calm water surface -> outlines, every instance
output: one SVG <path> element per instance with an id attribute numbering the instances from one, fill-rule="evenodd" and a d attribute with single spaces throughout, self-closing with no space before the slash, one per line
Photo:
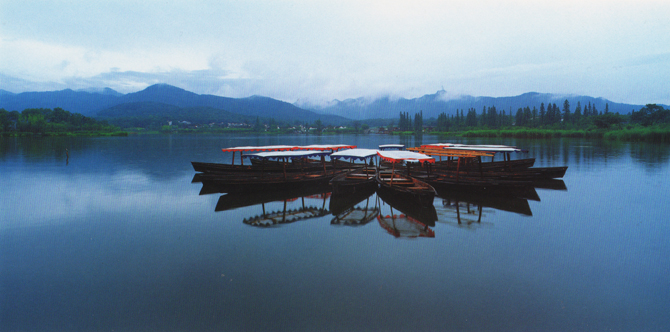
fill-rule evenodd
<path id="1" fill-rule="evenodd" d="M 251 137 L 199 136 L 149 136 L 145 137 L 26 139 L 0 138 L 0 331 L 310 330 L 391 330 L 396 331 L 447 330 L 666 331 L 670 329 L 670 228 L 667 205 L 670 200 L 670 146 L 578 140 L 465 140 L 425 136 L 421 139 L 384 136 L 291 136 Z M 355 213 L 379 213 L 379 218 L 348 226 L 332 208 L 341 200 L 318 191 L 297 197 L 280 197 L 268 202 L 223 210 L 227 198 L 219 194 L 201 195 L 202 183 L 192 183 L 194 173 L 189 161 L 230 162 L 230 156 L 221 152 L 222 147 L 247 145 L 347 143 L 370 149 L 385 143 L 401 143 L 410 146 L 443 141 L 517 145 L 528 149 L 537 166 L 569 166 L 561 189 L 537 188 L 526 197 L 489 200 L 449 193 L 434 200 L 438 220 L 426 227 L 399 216 L 406 214 L 374 194 L 359 201 Z M 282 221 L 271 227 L 257 227 L 257 218 L 275 213 Z"/>

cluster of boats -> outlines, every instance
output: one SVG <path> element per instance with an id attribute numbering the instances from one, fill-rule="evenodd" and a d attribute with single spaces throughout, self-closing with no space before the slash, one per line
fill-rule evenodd
<path id="1" fill-rule="evenodd" d="M 222 211 L 257 205 L 256 214 L 243 220 L 245 224 L 258 227 L 270 227 L 333 214 L 332 225 L 359 226 L 375 220 L 390 234 L 396 237 L 435 237 L 431 228 L 437 221 L 444 222 L 451 219 L 447 215 L 454 213 L 457 226 L 480 226 L 485 208 L 508 211 L 524 215 L 533 215 L 527 200 L 540 200 L 535 188 L 566 190 L 565 184 L 559 179 L 565 175 L 567 167 L 535 168 L 533 159 L 512 159 L 509 154 L 523 151 L 515 147 L 495 145 L 465 145 L 441 143 L 406 149 L 401 145 L 383 145 L 376 149 L 364 149 L 349 145 L 269 146 L 252 146 L 227 148 L 222 151 L 233 153 L 232 162 L 227 164 L 192 162 L 196 174 L 193 181 L 202 183 L 200 194 L 222 193 L 214 211 Z M 391 213 L 381 213 L 385 202 L 391 208 Z M 495 161 L 495 154 L 503 154 L 503 160 Z M 435 197 L 441 198 L 442 204 L 434 205 Z M 277 202 L 283 202 L 283 208 L 277 209 Z M 266 210 L 266 204 L 272 202 L 271 208 Z M 309 202 L 321 202 L 314 205 Z"/>
<path id="2" fill-rule="evenodd" d="M 377 149 L 363 149 L 349 144 L 296 146 L 284 145 L 234 147 L 222 149 L 226 152 L 233 152 L 231 164 L 191 162 L 196 173 L 194 181 L 203 183 L 203 191 L 236 194 L 242 193 L 263 196 L 282 191 L 321 186 L 329 186 L 334 195 L 344 195 L 373 190 L 383 196 L 395 198 L 404 204 L 416 206 L 432 206 L 436 191 L 479 193 L 521 193 L 531 187 L 552 186 L 552 181 L 565 175 L 568 166 L 533 168 L 534 158 L 511 160 L 510 153 L 524 151 L 516 147 L 499 145 L 469 145 L 445 143 L 435 143 L 407 149 L 401 145 L 382 145 Z M 495 154 L 503 154 L 503 160 L 494 162 Z M 235 164 L 235 156 L 239 152 L 239 163 Z"/>

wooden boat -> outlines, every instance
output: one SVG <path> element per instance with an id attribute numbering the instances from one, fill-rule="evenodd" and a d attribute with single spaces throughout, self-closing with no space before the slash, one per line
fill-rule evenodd
<path id="1" fill-rule="evenodd" d="M 423 145 L 419 148 L 413 148 L 409 150 L 440 157 L 435 164 L 435 169 L 471 169 L 496 170 L 500 171 L 507 170 L 516 170 L 534 166 L 535 158 L 529 158 L 511 160 L 511 152 L 519 153 L 528 151 L 513 146 L 497 145 L 471 145 L 447 143 L 436 143 Z M 503 154 L 503 161 L 494 161 L 496 154 Z M 482 159 L 483 156 L 491 157 L 491 161 L 485 163 Z M 442 161 L 441 156 L 447 156 L 449 159 Z M 476 156 L 480 158 L 468 158 L 468 156 Z"/>
<path id="2" fill-rule="evenodd" d="M 367 160 L 376 157 L 378 150 L 370 149 L 350 149 L 337 152 L 330 155 L 330 158 L 335 160 L 348 159 L 352 161 L 357 160 L 364 160 L 364 166 L 356 168 L 352 171 L 340 175 L 333 178 L 330 183 L 333 187 L 333 193 L 347 193 L 351 194 L 360 191 L 364 191 L 377 188 L 377 183 L 375 179 L 376 173 L 376 168 L 370 168 L 368 165 Z"/>
<path id="3" fill-rule="evenodd" d="M 248 164 L 244 164 L 245 153 L 271 152 L 286 151 L 327 151 L 332 152 L 344 149 L 356 148 L 352 145 L 336 144 L 338 145 L 311 145 L 305 146 L 283 145 L 255 146 L 246 146 L 223 148 L 222 152 L 232 152 L 232 160 L 230 164 L 191 161 L 193 167 L 196 172 L 207 173 L 218 173 L 241 172 L 259 171 L 276 172 L 300 172 L 317 170 L 321 168 L 321 164 L 318 160 L 316 163 L 309 162 L 304 158 L 295 158 L 296 162 L 288 164 L 266 160 L 264 164 L 262 160 L 256 162 L 252 161 Z M 235 156 L 239 151 L 240 159 L 240 163 L 235 165 Z M 334 165 L 326 165 L 326 168 L 330 168 Z"/>
<path id="4" fill-rule="evenodd" d="M 412 200 L 407 199 L 401 195 L 397 195 L 391 192 L 384 190 L 377 190 L 377 196 L 381 202 L 388 204 L 391 209 L 399 211 L 403 214 L 412 218 L 428 226 L 434 226 L 436 221 L 438 220 L 437 212 L 433 203 L 429 204 L 418 204 Z"/>
<path id="5" fill-rule="evenodd" d="M 531 181 L 505 180 L 490 178 L 452 176 L 437 174 L 419 174 L 413 173 L 412 177 L 425 182 L 436 188 L 444 190 L 453 190 L 483 193 L 507 193 L 516 195 L 520 195 L 534 189 Z"/>
<path id="6" fill-rule="evenodd" d="M 349 193 L 350 194 L 360 191 L 366 191 L 369 189 L 376 190 L 378 185 L 375 179 L 376 173 L 376 169 L 371 169 L 359 168 L 359 169 L 342 174 L 335 177 L 330 181 L 334 193 L 343 194 Z"/>
<path id="7" fill-rule="evenodd" d="M 280 159 L 285 161 L 294 158 L 301 158 L 318 156 L 322 156 L 322 170 L 309 172 L 287 172 L 285 168 L 283 172 L 263 172 L 227 173 L 205 173 L 200 176 L 201 181 L 210 185 L 218 187 L 221 192 L 256 192 L 278 190 L 295 189 L 303 187 L 316 186 L 326 184 L 334 177 L 345 172 L 341 170 L 327 169 L 325 165 L 324 156 L 330 154 L 330 152 L 302 150 L 304 151 L 288 151 L 262 152 L 254 154 L 249 154 L 245 157 L 253 158 Z"/>
<path id="8" fill-rule="evenodd" d="M 456 148 L 425 145 L 420 148 L 410 148 L 409 150 L 418 152 L 433 156 L 446 157 L 457 163 L 455 168 L 432 167 L 414 167 L 414 170 L 408 169 L 408 172 L 413 171 L 415 175 L 422 174 L 429 175 L 438 175 L 443 178 L 455 179 L 458 183 L 460 179 L 482 184 L 490 183 L 496 186 L 506 181 L 536 181 L 563 177 L 568 167 L 551 167 L 543 168 L 521 167 L 510 167 L 510 162 L 506 157 L 505 166 L 501 168 L 485 168 L 481 161 L 483 157 L 493 157 L 495 153 L 501 151 L 509 153 L 509 151 L 518 151 L 515 147 L 492 146 L 486 146 L 477 148 L 466 146 L 461 146 Z M 474 165 L 474 167 L 467 165 Z"/>
<path id="9" fill-rule="evenodd" d="M 425 206 L 432 205 L 435 194 L 435 189 L 427 183 L 415 178 L 400 173 L 395 171 L 395 165 L 402 162 L 412 163 L 416 162 L 421 163 L 435 162 L 433 158 L 419 153 L 408 151 L 380 151 L 376 152 L 382 161 L 392 163 L 392 170 L 387 170 L 379 169 L 375 179 L 380 184 L 379 191 L 384 192 L 401 197 L 409 202 Z"/>
<path id="10" fill-rule="evenodd" d="M 533 166 L 535 162 L 535 158 L 526 158 L 522 159 L 518 159 L 501 161 L 491 161 L 485 162 L 479 159 L 473 159 L 461 162 L 460 166 L 458 160 L 446 160 L 436 161 L 434 165 L 430 165 L 435 169 L 440 169 L 453 170 L 457 169 L 478 171 L 480 169 L 487 171 L 497 171 L 522 170 Z"/>
<path id="11" fill-rule="evenodd" d="M 533 168 L 535 167 L 508 171 L 497 170 L 499 171 L 485 170 L 468 170 L 462 171 L 439 169 L 433 169 L 431 173 L 453 177 L 467 177 L 487 179 L 493 179 L 517 181 L 539 181 L 558 178 L 562 178 L 565 174 L 567 170 L 568 166 L 564 166 L 560 167 L 553 167 Z M 421 172 L 428 173 L 428 171 L 422 169 L 420 170 L 412 170 L 412 173 L 416 174 Z"/>

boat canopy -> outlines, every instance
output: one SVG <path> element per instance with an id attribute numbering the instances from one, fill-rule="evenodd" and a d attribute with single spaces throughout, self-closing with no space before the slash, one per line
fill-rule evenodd
<path id="1" fill-rule="evenodd" d="M 434 163 L 435 159 L 424 154 L 408 151 L 387 151 L 381 150 L 376 153 L 384 160 L 393 163 L 402 161 L 413 162 L 418 162 L 423 163 L 425 162 Z"/>
<path id="2" fill-rule="evenodd" d="M 338 144 L 336 145 L 310 145 L 306 146 L 284 145 L 255 146 L 251 146 L 231 147 L 222 149 L 223 152 L 242 152 L 265 151 L 280 151 L 303 150 L 316 150 L 323 151 L 327 150 L 336 151 L 343 149 L 352 149 L 357 147 L 353 145 Z"/>
<path id="3" fill-rule="evenodd" d="M 335 145 L 315 145 L 301 146 L 297 146 L 293 149 L 296 150 L 318 150 L 322 151 L 329 150 L 336 151 L 344 149 L 353 149 L 357 147 L 354 145 L 337 144 Z"/>
<path id="4" fill-rule="evenodd" d="M 513 146 L 497 145 L 467 145 L 463 144 L 441 143 L 436 143 L 434 144 L 428 144 L 420 146 L 423 148 L 440 148 L 454 150 L 484 151 L 489 152 L 520 152 L 525 151 Z"/>
<path id="5" fill-rule="evenodd" d="M 339 151 L 331 154 L 330 157 L 334 159 L 338 159 L 342 158 L 354 160 L 364 160 L 376 156 L 379 150 L 374 149 L 370 149 L 354 148 L 356 149 L 351 149 Z"/>
<path id="6" fill-rule="evenodd" d="M 250 158 L 261 159 L 269 159 L 292 158 L 305 158 L 317 156 L 324 156 L 332 154 L 330 151 L 301 150 L 296 150 L 294 151 L 280 151 L 262 152 L 244 155 L 244 157 Z"/>
<path id="7" fill-rule="evenodd" d="M 447 157 L 461 158 L 462 157 L 468 158 L 481 157 L 491 157 L 495 156 L 495 152 L 485 151 L 480 151 L 460 149 L 454 149 L 446 147 L 444 148 L 425 145 L 419 148 L 408 148 L 409 152 L 410 151 L 416 152 L 432 156 Z"/>
<path id="8" fill-rule="evenodd" d="M 403 150 L 405 147 L 405 145 L 401 144 L 382 144 L 384 145 L 379 145 L 379 149 L 382 150 L 394 150 L 392 149 Z"/>
<path id="9" fill-rule="evenodd" d="M 245 146 L 237 147 L 223 148 L 222 151 L 225 152 L 236 152 L 241 151 L 239 152 L 258 151 L 281 151 L 294 150 L 296 146 L 282 145 L 272 145 L 268 146 Z"/>

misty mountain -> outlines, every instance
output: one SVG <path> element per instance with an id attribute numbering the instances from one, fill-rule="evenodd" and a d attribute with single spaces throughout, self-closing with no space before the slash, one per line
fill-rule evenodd
<path id="1" fill-rule="evenodd" d="M 27 92 L 15 94 L 11 93 L 4 93 L 0 94 L 0 108 L 10 111 L 22 111 L 29 108 L 47 108 L 51 109 L 59 107 L 73 113 L 79 113 L 86 116 L 94 117 L 98 110 L 118 104 L 119 97 L 123 95 L 111 89 L 107 89 L 104 93 L 98 92 L 76 91 L 67 88 L 66 90 L 41 92 Z"/>
<path id="2" fill-rule="evenodd" d="M 9 92 L 0 94 L 0 107 L 10 111 L 14 110 L 21 111 L 28 108 L 52 108 L 60 107 L 68 111 L 79 113 L 86 116 L 95 117 L 102 113 L 108 118 L 114 114 L 121 114 L 114 107 L 122 105 L 123 114 L 132 114 L 134 109 L 137 116 L 141 116 L 148 111 L 153 112 L 157 110 L 171 108 L 147 106 L 147 103 L 157 103 L 174 106 L 181 109 L 188 109 L 195 112 L 207 110 L 208 114 L 212 114 L 210 108 L 250 117 L 273 118 L 277 120 L 291 123 L 295 121 L 312 123 L 320 119 L 324 124 L 341 125 L 352 121 L 337 115 L 318 113 L 300 108 L 294 105 L 267 97 L 255 96 L 244 98 L 232 98 L 209 95 L 201 95 L 179 88 L 165 84 L 156 84 L 136 93 L 121 94 L 111 89 L 76 91 L 69 89 L 59 91 L 43 92 L 28 92 L 16 94 Z"/>
<path id="3" fill-rule="evenodd" d="M 480 115 L 484 107 L 488 108 L 494 106 L 500 112 L 505 111 L 508 115 L 511 110 L 514 115 L 519 108 L 530 107 L 540 109 L 540 104 L 555 104 L 562 110 L 564 101 L 568 99 L 572 113 L 580 101 L 582 109 L 590 103 L 595 106 L 598 111 L 604 111 L 606 103 L 610 112 L 627 114 L 634 110 L 638 110 L 644 106 L 612 102 L 606 99 L 586 96 L 565 95 L 531 92 L 511 97 L 475 97 L 466 95 L 458 96 L 449 96 L 446 91 L 442 90 L 435 93 L 412 99 L 393 99 L 386 97 L 370 100 L 366 98 L 349 99 L 342 101 L 336 100 L 324 106 L 308 105 L 302 107 L 326 114 L 334 114 L 358 120 L 380 118 L 398 118 L 401 112 L 406 112 L 413 116 L 422 110 L 424 119 L 435 118 L 444 111 L 447 115 L 454 115 L 457 110 L 463 110 L 466 114 L 469 108 L 474 108 Z"/>
<path id="4" fill-rule="evenodd" d="M 114 124 L 118 124 L 115 119 L 134 118 L 141 118 L 149 120 L 159 120 L 164 123 L 168 121 L 186 121 L 197 124 L 216 123 L 241 123 L 245 122 L 251 124 L 255 123 L 256 117 L 243 115 L 209 107 L 180 107 L 163 103 L 151 102 L 131 102 L 117 105 L 107 109 L 98 112 L 98 118 L 106 120 Z"/>
<path id="5" fill-rule="evenodd" d="M 267 97 L 255 96 L 244 98 L 232 98 L 209 95 L 199 95 L 186 90 L 165 84 L 157 84 L 138 92 L 125 95 L 119 99 L 124 103 L 149 102 L 158 102 L 184 108 L 193 107 L 206 107 L 223 110 L 247 116 L 273 118 L 279 121 L 291 122 L 296 121 L 312 123 L 318 119 L 327 124 L 339 125 L 352 121 L 337 115 L 322 114 L 300 108 L 294 105 Z"/>
<path id="6" fill-rule="evenodd" d="M 123 94 L 116 91 L 110 88 L 104 87 L 106 88 L 95 88 L 79 89 L 75 91 L 81 92 L 96 93 L 104 95 L 123 96 Z"/>

